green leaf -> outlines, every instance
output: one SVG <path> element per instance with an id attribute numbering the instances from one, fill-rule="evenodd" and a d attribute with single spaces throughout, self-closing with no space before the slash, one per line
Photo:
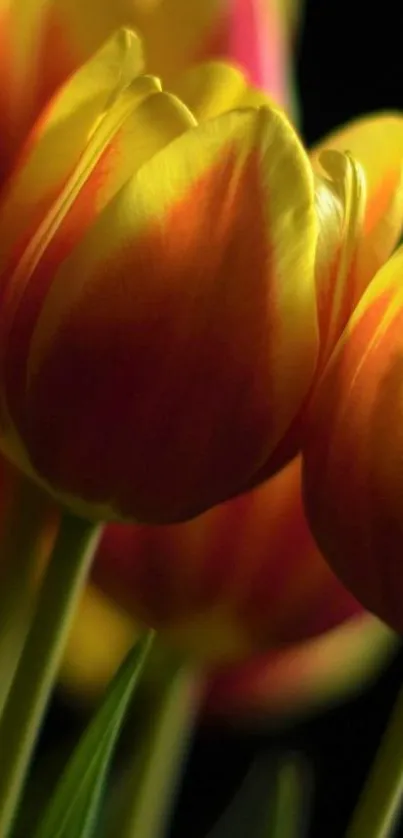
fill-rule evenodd
<path id="1" fill-rule="evenodd" d="M 116 742 L 131 698 L 138 683 L 140 675 L 153 639 L 153 632 L 148 632 L 131 650 L 110 685 L 101 706 L 89 725 L 73 754 L 60 780 L 52 799 L 36 832 L 34 838 L 91 838 L 95 828 L 104 786 Z"/>
<path id="2" fill-rule="evenodd" d="M 149 711 L 144 720 L 144 738 L 136 752 L 127 789 L 126 808 L 122 828 L 116 829 L 117 820 L 115 818 L 111 837 L 128 838 L 159 838 L 166 834 L 179 787 L 186 759 L 189 742 L 200 705 L 200 675 L 184 662 L 179 664 L 167 654 L 160 686 L 155 697 L 151 697 Z"/>
<path id="3" fill-rule="evenodd" d="M 276 761 L 272 757 L 262 756 L 256 759 L 234 799 L 207 838 L 301 838 L 305 834 L 307 801 L 309 789 L 307 781 L 310 777 L 305 764 L 298 755 L 285 755 Z"/>

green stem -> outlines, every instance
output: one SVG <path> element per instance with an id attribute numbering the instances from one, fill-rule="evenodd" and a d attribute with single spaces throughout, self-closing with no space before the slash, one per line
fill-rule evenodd
<path id="1" fill-rule="evenodd" d="M 127 799 L 131 801 L 124 813 L 124 823 L 119 835 L 123 838 L 158 838 L 165 834 L 184 762 L 188 742 L 199 706 L 200 692 L 200 679 L 187 664 L 179 664 L 170 660 L 163 675 L 163 683 L 152 700 L 152 706 L 146 722 L 146 729 L 128 779 L 126 790 Z"/>
<path id="2" fill-rule="evenodd" d="M 306 810 L 309 797 L 309 772 L 303 759 L 297 754 L 283 755 L 278 767 L 273 798 L 273 810 L 270 815 L 268 824 L 263 833 L 264 838 L 297 838 L 305 833 Z"/>
<path id="3" fill-rule="evenodd" d="M 396 820 L 401 810 L 403 794 L 403 690 L 401 690 L 398 697 L 371 771 L 346 834 L 346 838 L 387 838 L 392 835 Z"/>
<path id="4" fill-rule="evenodd" d="M 50 563 L 41 588 L 31 626 L 8 698 L 0 724 L 0 837 L 8 838 L 19 802 L 32 754 L 57 672 L 67 633 L 97 545 L 101 528 L 82 519 L 66 514 L 63 518 Z"/>
<path id="5" fill-rule="evenodd" d="M 48 498 L 32 483 L 21 478 L 15 491 L 10 508 L 6 513 L 6 521 L 0 544 L 0 562 L 2 574 L 0 589 L 0 717 L 7 698 L 28 631 L 34 598 L 34 576 L 38 571 L 38 563 L 43 556 L 44 546 L 43 539 L 50 520 L 49 513 L 50 507 Z"/>

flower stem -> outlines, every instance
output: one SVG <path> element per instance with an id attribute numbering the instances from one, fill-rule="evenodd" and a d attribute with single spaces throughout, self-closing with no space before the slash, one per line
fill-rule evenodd
<path id="1" fill-rule="evenodd" d="M 290 754 L 283 755 L 278 765 L 274 793 L 273 810 L 270 814 L 268 827 L 264 832 L 264 838 L 299 838 L 306 834 L 307 813 L 311 788 L 309 767 L 299 754 Z"/>
<path id="2" fill-rule="evenodd" d="M 0 750 L 2 757 L 0 761 L 0 838 L 8 838 L 17 809 L 31 758 L 58 668 L 66 637 L 77 601 L 84 585 L 101 530 L 99 526 L 66 513 L 62 520 L 52 557 L 41 588 L 31 626 L 17 669 L 0 724 Z"/>
<path id="3" fill-rule="evenodd" d="M 6 518 L 0 544 L 1 566 L 2 575 L 0 589 L 0 717 L 7 698 L 28 631 L 34 598 L 34 576 L 39 572 L 38 564 L 45 556 L 45 544 L 44 539 L 50 532 L 50 506 L 49 501 L 42 491 L 29 481 L 21 478 L 13 488 L 10 508 L 6 512 Z M 56 514 L 53 520 L 56 524 Z"/>
<path id="4" fill-rule="evenodd" d="M 401 810 L 403 794 L 403 688 L 399 694 L 372 768 L 346 834 L 346 838 L 387 838 L 392 835 L 396 824 L 396 820 Z"/>

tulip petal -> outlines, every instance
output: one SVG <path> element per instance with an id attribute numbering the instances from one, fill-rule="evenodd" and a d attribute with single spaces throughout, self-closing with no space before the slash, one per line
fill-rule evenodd
<path id="1" fill-rule="evenodd" d="M 244 75 L 233 66 L 217 61 L 211 61 L 193 67 L 178 79 L 171 88 L 176 95 L 188 106 L 198 121 L 204 121 L 236 108 L 247 107 L 275 106 L 266 93 L 249 85 Z"/>
<path id="2" fill-rule="evenodd" d="M 95 51 L 117 26 L 107 28 L 100 39 L 94 43 L 92 49 L 80 49 L 75 41 L 76 32 L 69 21 L 66 5 L 51 0 L 2 0 L 0 7 L 0 31 L 5 48 L 0 65 L 0 79 L 2 92 L 1 125 L 1 174 L 7 172 L 16 152 L 41 111 L 59 86 Z M 133 35 L 130 53 L 135 75 L 142 68 L 142 52 L 139 39 Z M 115 59 L 109 54 L 110 65 L 115 64 L 115 76 L 119 65 L 115 48 Z M 82 99 L 77 84 L 78 104 Z M 78 32 L 83 26 L 84 20 L 78 22 Z M 124 70 L 122 48 L 119 56 Z M 85 88 L 87 93 L 90 81 L 87 77 Z M 82 17 L 84 10 L 80 2 L 80 13 Z M 94 28 L 92 22 L 88 29 L 92 32 Z M 125 21 L 120 18 L 119 26 Z"/>
<path id="3" fill-rule="evenodd" d="M 222 0 L 206 0 L 202 3 L 189 3 L 185 0 L 165 0 L 161 3 L 141 0 L 54 0 L 0 0 L 0 128 L 0 148 L 1 172 L 6 172 L 15 152 L 42 109 L 60 85 L 110 37 L 113 32 L 123 26 L 128 26 L 139 32 L 146 45 L 148 71 L 163 76 L 165 82 L 183 72 L 197 53 L 219 11 Z"/>
<path id="4" fill-rule="evenodd" d="M 10 274 L 10 252 L 15 244 L 19 253 L 21 239 L 26 240 L 33 234 L 56 199 L 80 160 L 89 138 L 104 115 L 128 87 L 138 68 L 138 39 L 126 29 L 118 33 L 79 71 L 65 85 L 36 125 L 29 137 L 0 203 L 0 224 L 2 231 L 0 247 L 0 271 L 4 271 L 5 265 Z M 150 77 L 140 77 L 136 84 L 137 95 L 132 94 L 135 104 L 160 88 L 157 82 Z"/>
<path id="5" fill-rule="evenodd" d="M 232 60 L 248 70 L 250 81 L 254 84 L 273 93 L 278 103 L 286 103 L 287 99 L 286 87 L 287 73 L 286 35 L 278 3 L 274 2 L 266 3 L 261 0 L 234 0 L 231 6 L 231 22 L 228 54 Z"/>
<path id="6" fill-rule="evenodd" d="M 321 346 L 318 373 L 323 366 L 372 276 L 357 269 L 357 252 L 362 235 L 363 216 L 365 212 L 366 190 L 365 176 L 361 167 L 349 154 L 342 154 L 336 151 L 328 151 L 321 154 L 320 163 L 327 176 L 318 176 L 316 182 L 316 204 L 319 222 L 319 232 L 316 262 L 316 278 L 318 313 Z"/>
<path id="7" fill-rule="evenodd" d="M 165 87 L 187 69 L 190 64 L 198 59 L 202 45 L 208 37 L 212 26 L 221 12 L 223 0 L 203 0 L 203 2 L 189 2 L 189 0 L 123 0 L 117 0 L 117 4 L 106 0 L 101 3 L 105 15 L 105 9 L 109 17 L 108 21 L 104 21 L 102 38 L 105 38 L 105 25 L 111 26 L 110 15 L 114 16 L 114 28 L 124 23 L 128 24 L 140 33 L 145 45 L 145 55 L 147 71 L 163 78 Z M 98 14 L 99 0 L 88 0 L 90 26 Z M 82 3 L 78 0 L 74 0 L 75 5 L 80 10 L 76 17 L 82 14 Z M 88 38 L 81 23 L 80 30 L 83 34 L 83 38 Z M 64 0 L 71 4 L 73 0 Z M 112 11 L 114 4 L 116 8 Z"/>
<path id="8" fill-rule="evenodd" d="M 317 638 L 270 652 L 237 665 L 220 669 L 215 672 L 209 685 L 206 702 L 207 712 L 234 720 L 239 724 L 240 719 L 264 724 L 265 729 L 273 724 L 277 731 L 279 723 L 293 722 L 296 717 L 311 715 L 347 700 L 359 693 L 373 681 L 396 653 L 398 646 L 398 638 L 378 620 L 367 614 L 360 614 Z"/>
<path id="9" fill-rule="evenodd" d="M 402 496 L 403 428 L 403 249 L 400 249 L 373 280 L 347 327 L 322 378 L 310 409 L 312 428 L 304 449 L 306 505 L 313 531 L 321 549 L 345 584 L 366 607 L 398 630 L 403 631 L 401 557 L 403 537 Z"/>
<path id="10" fill-rule="evenodd" d="M 355 269 L 358 275 L 371 278 L 386 260 L 396 245 L 401 235 L 403 216 L 403 116 L 397 113 L 381 113 L 359 119 L 325 138 L 313 151 L 312 156 L 313 163 L 317 165 L 323 150 L 332 149 L 349 152 L 361 166 L 365 177 L 367 192 L 367 203 L 363 221 L 363 233 L 358 245 Z"/>
<path id="11" fill-rule="evenodd" d="M 260 487 L 212 509 L 192 520 L 182 524 L 153 527 L 112 524 L 107 527 L 100 544 L 93 570 L 93 579 L 108 595 L 136 619 L 159 630 L 168 643 L 189 655 L 208 662 L 239 659 L 259 650 L 296 642 L 320 634 L 356 614 L 360 607 L 354 598 L 343 588 L 322 557 L 309 530 L 302 506 L 300 458 L 296 458 L 287 468 Z"/>
<path id="12" fill-rule="evenodd" d="M 126 25 L 138 32 L 145 45 L 146 71 L 163 78 L 164 84 L 183 72 L 192 60 L 195 59 L 217 16 L 221 11 L 222 0 L 203 0 L 203 2 L 190 2 L 183 0 L 109 0 L 47 0 L 56 7 L 63 24 L 63 30 L 72 42 L 75 52 L 81 60 L 86 59 L 117 28 Z"/>
<path id="13" fill-rule="evenodd" d="M 260 0 L 234 0 L 225 5 L 212 28 L 203 50 L 199 55 L 199 59 L 217 58 L 227 60 L 236 65 L 244 71 L 250 83 L 263 90 L 269 91 L 278 103 L 286 107 L 289 103 L 287 87 L 288 73 L 287 61 L 288 57 L 286 25 L 282 9 L 277 2 Z"/>
<path id="14" fill-rule="evenodd" d="M 61 268 L 51 275 L 49 288 L 33 333 L 24 325 L 30 356 L 25 375 L 18 320 L 13 325 L 14 337 L 7 342 L 7 403 L 14 423 L 23 428 L 30 452 L 43 474 L 63 489 L 115 506 L 115 514 L 140 515 L 144 518 L 173 519 L 194 513 L 234 493 L 268 454 L 305 396 L 316 361 L 317 345 L 314 273 L 316 230 L 310 165 L 291 127 L 281 114 L 264 110 L 231 112 L 183 134 L 147 163 L 109 205 Z M 38 289 L 38 280 L 27 287 L 20 317 L 29 305 L 30 289 Z M 121 432 L 122 416 L 132 430 L 130 440 Z M 46 423 L 46 451 L 36 445 Z M 119 497 L 105 496 L 110 486 L 120 486 Z M 11 360 L 19 355 L 20 376 Z M 95 415 L 103 415 L 103 421 L 94 426 Z M 80 436 L 71 430 L 79 420 Z"/>
<path id="15" fill-rule="evenodd" d="M 143 163 L 180 133 L 195 125 L 195 120 L 183 104 L 168 94 L 160 92 L 158 81 L 151 77 L 138 77 L 130 84 L 132 35 L 122 31 L 68 83 L 52 105 L 32 138 L 0 208 L 0 223 L 3 231 L 0 264 L 2 279 L 0 297 L 1 301 L 2 347 L 7 342 L 9 328 L 29 282 L 33 280 L 44 291 L 44 277 L 51 282 L 52 273 L 97 216 L 124 184 Z M 37 268 L 46 253 L 46 271 L 39 269 L 42 280 L 38 279 Z M 128 59 L 128 72 L 125 76 L 125 55 Z"/>
<path id="16" fill-rule="evenodd" d="M 179 134 L 195 124 L 193 117 L 181 102 L 169 94 L 155 92 L 154 80 L 145 77 L 134 82 L 116 102 L 99 123 L 71 175 L 65 182 L 60 194 L 33 235 L 29 236 L 29 228 L 22 212 L 19 219 L 11 213 L 11 220 L 24 221 L 27 228 L 17 242 L 13 268 L 7 263 L 1 291 L 1 327 L 0 356 L 4 362 L 4 353 L 10 349 L 9 337 L 21 306 L 23 306 L 23 332 L 17 328 L 18 344 L 21 362 L 28 350 L 31 331 L 41 305 L 40 293 L 45 294 L 61 261 L 67 256 L 88 228 L 136 169 Z M 25 387 L 24 365 L 20 363 L 11 383 L 9 392 Z M 7 405 L 3 399 L 2 410 L 3 435 L 5 440 L 12 425 L 8 416 Z M 36 218 L 44 204 L 42 200 L 30 208 Z M 42 156 L 39 150 L 31 160 L 34 177 L 37 162 Z M 27 173 L 25 169 L 21 175 L 22 182 Z M 3 442 L 9 454 L 10 444 Z M 5 209 L 12 207 L 9 201 Z"/>

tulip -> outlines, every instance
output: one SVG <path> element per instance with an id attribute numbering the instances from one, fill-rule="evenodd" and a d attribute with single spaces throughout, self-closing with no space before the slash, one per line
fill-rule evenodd
<path id="1" fill-rule="evenodd" d="M 0 200 L 0 349 L 1 379 L 0 442 L 4 453 L 26 473 L 83 516 L 165 522 L 185 519 L 262 481 L 298 452 L 305 404 L 321 369 L 371 277 L 374 265 L 359 255 L 370 250 L 374 230 L 365 231 L 369 213 L 376 230 L 380 224 L 371 190 L 366 200 L 365 189 L 371 182 L 364 165 L 336 151 L 323 157 L 326 172 L 316 173 L 287 117 L 258 91 L 248 88 L 240 72 L 217 62 L 196 67 L 175 82 L 174 95 L 163 92 L 156 78 L 140 75 L 141 51 L 135 36 L 126 30 L 117 34 L 55 94 L 35 124 L 7 179 Z M 375 126 L 389 124 L 390 144 L 402 129 L 399 118 L 380 118 L 357 130 L 357 148 L 371 140 Z M 388 201 L 395 201 L 396 183 L 391 181 L 386 190 Z"/>
<path id="2" fill-rule="evenodd" d="M 367 613 L 357 609 L 357 613 L 334 628 L 312 639 L 274 649 L 247 660 L 205 669 L 205 694 L 203 715 L 233 722 L 269 725 L 283 722 L 318 712 L 346 700 L 359 692 L 373 680 L 392 657 L 398 645 L 396 636 L 378 620 Z M 138 634 L 139 628 L 127 612 L 123 611 L 94 585 L 90 584 L 84 593 L 71 630 L 59 676 L 62 689 L 74 703 L 89 705 L 98 701 Z M 160 673 L 157 660 L 154 667 L 150 667 L 144 689 L 156 691 L 159 685 Z M 343 589 L 339 585 L 335 590 L 335 595 Z"/>
<path id="3" fill-rule="evenodd" d="M 309 640 L 271 651 L 236 665 L 222 667 L 211 673 L 207 688 L 205 704 L 206 712 L 210 715 L 238 723 L 275 725 L 319 712 L 339 704 L 358 694 L 374 680 L 397 651 L 398 643 L 396 635 L 377 619 L 366 612 L 362 612 L 345 621 L 335 628 Z"/>
<path id="4" fill-rule="evenodd" d="M 403 537 L 402 421 L 403 293 L 403 250 L 401 247 L 393 258 L 381 268 L 358 306 L 332 356 L 321 382 L 311 409 L 311 427 L 305 449 L 305 480 L 306 502 L 312 529 L 332 567 L 366 607 L 399 632 L 403 631 L 402 603 L 403 595 L 402 553 Z"/>
<path id="5" fill-rule="evenodd" d="M 93 571 L 95 581 L 108 596 L 134 618 L 157 629 L 167 643 L 208 664 L 247 657 L 253 653 L 314 637 L 353 616 L 359 609 L 358 604 L 336 580 L 317 549 L 307 525 L 302 506 L 300 479 L 300 461 L 299 457 L 261 487 L 221 505 L 186 523 L 159 527 L 113 524 L 107 527 L 100 544 Z"/>
<path id="6" fill-rule="evenodd" d="M 60 90 L 35 125 L 0 201 L 0 269 L 1 275 L 0 356 L 2 371 L 1 443 L 4 452 L 25 471 L 85 515 L 170 520 L 195 513 L 239 490 L 270 452 L 305 395 L 314 368 L 317 351 L 315 300 L 312 285 L 316 237 L 313 183 L 309 162 L 291 125 L 275 107 L 223 111 L 223 90 L 227 107 L 263 102 L 259 93 L 249 92 L 241 75 L 224 65 L 207 65 L 204 89 L 202 71 L 195 71 L 177 85 L 193 104 L 193 113 L 172 95 L 162 92 L 156 79 L 137 75 L 139 49 L 135 37 L 125 31 L 116 36 Z M 287 362 L 288 356 L 298 357 L 298 367 Z"/>

